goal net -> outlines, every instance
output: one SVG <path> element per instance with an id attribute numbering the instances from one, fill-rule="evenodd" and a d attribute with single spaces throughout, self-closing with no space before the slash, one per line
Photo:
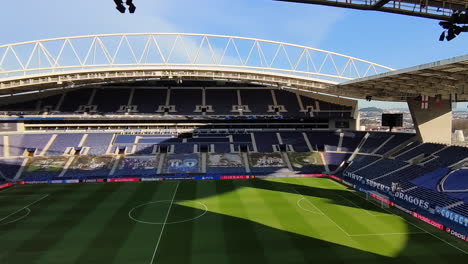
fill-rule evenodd
<path id="1" fill-rule="evenodd" d="M 366 195 L 367 200 L 375 204 L 376 204 L 382 208 L 389 208 L 392 202 L 391 202 L 389 197 L 380 193 L 373 191 L 369 192 L 367 192 Z"/>

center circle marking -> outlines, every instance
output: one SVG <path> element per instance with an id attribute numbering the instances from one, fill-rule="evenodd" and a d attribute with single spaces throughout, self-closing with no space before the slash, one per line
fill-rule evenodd
<path id="1" fill-rule="evenodd" d="M 136 222 L 144 224 L 158 225 L 169 224 L 175 224 L 187 222 L 195 220 L 205 215 L 208 211 L 208 207 L 203 203 L 197 201 L 183 200 L 178 201 L 166 200 L 160 200 L 158 201 L 154 201 L 141 204 L 131 209 L 128 214 L 129 218 Z M 200 205 L 204 208 L 204 211 L 200 214 L 193 217 L 177 221 L 158 222 L 145 221 L 141 220 L 138 219 L 133 216 L 133 212 L 138 209 L 147 205 L 161 203 L 168 203 L 170 202 L 174 203 L 179 202 L 191 202 L 196 203 Z M 197 209 L 199 208 L 194 208 Z"/>

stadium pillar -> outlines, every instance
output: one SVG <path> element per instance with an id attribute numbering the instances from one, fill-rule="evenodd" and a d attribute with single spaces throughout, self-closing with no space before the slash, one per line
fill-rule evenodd
<path id="1" fill-rule="evenodd" d="M 414 98 L 408 98 L 407 101 L 417 134 L 420 138 L 422 142 L 427 142 L 447 144 L 451 144 L 452 116 L 452 111 L 451 102 L 448 100 L 437 100 L 434 98 L 429 97 L 428 102 L 424 102 L 420 99 Z"/>

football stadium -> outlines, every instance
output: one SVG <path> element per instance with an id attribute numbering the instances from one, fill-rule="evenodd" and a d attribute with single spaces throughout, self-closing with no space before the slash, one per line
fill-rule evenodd
<path id="1" fill-rule="evenodd" d="M 122 33 L 63 37 L 4 44 L 0 48 L 0 263 L 333 263 L 454 263 L 468 259 L 468 148 L 452 144 L 452 103 L 467 101 L 468 55 L 397 70 L 348 55 L 301 45 L 262 39 L 220 35 L 177 33 Z M 408 104 L 415 130 L 363 131 L 360 126 L 358 99 L 402 102 Z M 402 126 L 401 114 L 389 114 L 382 125 L 392 128 Z"/>

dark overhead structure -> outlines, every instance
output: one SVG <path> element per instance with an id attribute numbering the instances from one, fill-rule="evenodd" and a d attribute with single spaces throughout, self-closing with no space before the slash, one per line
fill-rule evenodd
<path id="1" fill-rule="evenodd" d="M 444 30 L 439 39 L 441 41 L 445 40 L 450 41 L 462 32 L 468 32 L 468 26 L 464 26 L 468 23 L 468 0 L 274 0 L 277 1 L 294 2 L 321 5 L 364 10 L 378 11 L 427 18 L 441 20 L 440 25 Z"/>
<path id="2" fill-rule="evenodd" d="M 116 5 L 116 9 L 120 12 L 125 14 L 126 8 L 123 3 L 123 0 L 114 0 L 114 1 Z M 130 13 L 134 13 L 136 9 L 136 7 L 133 3 L 133 0 L 127 0 L 126 3 L 126 4 L 128 7 Z"/>

